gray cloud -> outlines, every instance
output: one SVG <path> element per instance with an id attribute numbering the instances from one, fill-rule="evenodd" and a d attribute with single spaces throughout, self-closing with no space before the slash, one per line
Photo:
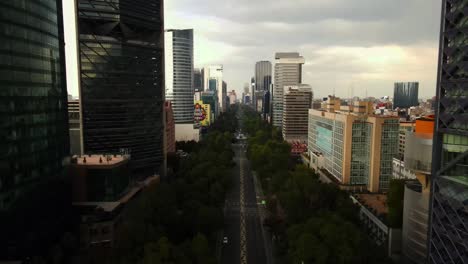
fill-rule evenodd
<path id="1" fill-rule="evenodd" d="M 230 87 L 240 90 L 244 82 L 248 81 L 253 74 L 255 61 L 266 59 L 273 60 L 274 53 L 278 51 L 300 51 L 308 61 L 304 68 L 305 81 L 309 81 L 327 90 L 334 88 L 346 95 L 356 76 L 372 76 L 376 69 L 368 65 L 364 65 L 358 55 L 348 54 L 324 54 L 322 50 L 332 47 L 366 48 L 392 46 L 409 48 L 417 54 L 418 48 L 437 47 L 440 21 L 440 0 L 297 0 L 277 1 L 255 0 L 171 0 L 166 3 L 166 15 L 172 12 L 182 19 L 186 18 L 189 22 L 184 26 L 194 28 L 196 33 L 211 41 L 225 43 L 236 48 L 227 58 L 221 58 L 216 62 L 225 64 L 226 77 Z M 430 64 L 421 65 L 422 70 L 415 66 L 418 62 L 412 61 L 401 65 L 403 73 L 406 66 L 408 74 L 413 74 L 429 87 L 427 91 L 422 90 L 422 94 L 428 96 L 433 93 L 432 83 L 435 79 L 436 54 L 430 54 Z M 380 93 L 388 94 L 395 80 L 401 80 L 402 76 L 388 76 L 382 79 L 369 79 L 363 84 L 357 84 L 354 90 L 368 90 L 370 95 L 376 95 Z M 198 27 L 193 21 L 213 21 L 217 25 Z M 428 56 L 427 52 L 416 55 Z M 396 69 L 394 74 L 400 74 Z"/>

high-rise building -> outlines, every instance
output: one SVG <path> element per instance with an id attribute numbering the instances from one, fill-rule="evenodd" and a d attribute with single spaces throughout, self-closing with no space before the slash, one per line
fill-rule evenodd
<path id="1" fill-rule="evenodd" d="M 49 250 L 50 242 L 59 239 L 63 231 L 62 221 L 68 215 L 64 208 L 70 205 L 62 194 L 69 192 L 64 186 L 57 184 L 64 175 L 64 164 L 68 162 L 69 148 L 67 104 L 67 93 L 65 73 L 64 40 L 62 18 L 62 1 L 56 0 L 32 1 L 0 1 L 0 44 L 0 138 L 0 259 L 11 259 L 45 255 Z"/>
<path id="2" fill-rule="evenodd" d="M 264 104 L 264 98 L 265 94 L 269 89 L 270 85 L 272 82 L 272 66 L 271 62 L 267 61 L 260 61 L 255 63 L 255 76 L 254 80 L 255 84 L 253 93 L 255 106 L 258 112 L 263 112 Z"/>
<path id="3" fill-rule="evenodd" d="M 172 103 L 171 101 L 166 101 L 165 104 L 165 123 L 166 143 L 166 153 L 175 153 L 176 149 L 175 132 L 175 123 L 173 114 Z"/>
<path id="4" fill-rule="evenodd" d="M 437 90 L 437 100 L 432 163 L 432 183 L 430 224 L 429 233 L 430 240 L 429 245 L 429 263 L 460 264 L 468 263 L 468 122 L 467 106 L 468 102 L 468 75 L 465 70 L 466 58 L 468 51 L 466 44 L 468 36 L 463 30 L 464 22 L 468 16 L 468 3 L 464 1 L 444 0 L 442 4 L 442 9 Z"/>
<path id="5" fill-rule="evenodd" d="M 230 92 L 229 93 L 228 97 L 229 96 L 230 105 L 236 104 L 237 100 L 237 96 L 235 90 L 233 90 Z"/>
<path id="6" fill-rule="evenodd" d="M 194 59 L 193 54 L 193 29 L 174 30 L 172 29 L 165 32 L 165 95 L 167 101 L 171 101 L 174 115 L 174 120 L 176 124 L 188 124 L 193 123 L 193 107 L 194 85 L 194 76 L 193 63 Z"/>
<path id="7" fill-rule="evenodd" d="M 131 154 L 130 166 L 135 177 L 145 177 L 154 175 L 163 171 L 164 155 L 164 60 L 163 0 L 120 0 L 118 4 L 113 1 L 89 0 L 79 0 L 78 4 L 80 67 L 80 97 L 82 109 L 84 153 L 116 153 L 126 150 Z"/>
<path id="8" fill-rule="evenodd" d="M 398 139 L 399 121 L 398 117 L 373 114 L 373 107 L 372 102 L 358 101 L 351 105 L 341 105 L 338 98 L 330 97 L 322 108 L 326 110 L 309 110 L 308 149 L 312 167 L 317 170 L 323 179 L 337 184 L 344 189 L 360 191 L 366 189 L 371 192 L 378 192 L 388 190 L 390 180 L 392 176 L 393 158 L 398 151 Z"/>
<path id="9" fill-rule="evenodd" d="M 293 52 L 289 53 L 276 53 L 275 56 L 276 61 L 275 62 L 274 91 L 273 89 L 273 109 L 272 107 L 273 115 L 273 125 L 278 127 L 282 127 L 283 105 L 283 94 L 284 86 L 301 84 L 302 80 L 302 66 L 305 62 L 304 58 L 297 53 Z"/>
<path id="10" fill-rule="evenodd" d="M 408 132 L 412 132 L 413 131 L 415 126 L 415 122 L 413 121 L 400 121 L 399 130 L 399 148 L 398 152 L 396 156 L 399 160 L 404 160 L 405 147 L 406 141 L 406 136 Z"/>
<path id="11" fill-rule="evenodd" d="M 222 111 L 223 107 L 223 102 L 226 101 L 222 99 L 223 97 L 222 91 L 223 75 L 223 65 L 212 65 L 204 68 L 203 74 L 204 86 L 204 91 L 215 91 L 217 98 L 216 108 L 211 108 L 214 109 L 215 115 L 217 115 Z"/>
<path id="12" fill-rule="evenodd" d="M 194 90 L 195 92 L 199 92 L 203 91 L 203 72 L 201 69 L 195 68 L 194 71 Z"/>
<path id="13" fill-rule="evenodd" d="M 408 108 L 414 106 L 418 106 L 419 104 L 418 97 L 419 83 L 417 82 L 409 82 L 405 83 L 401 82 L 398 82 L 394 84 L 394 89 L 393 108 Z"/>
<path id="14" fill-rule="evenodd" d="M 258 61 L 260 62 L 256 62 L 255 69 L 255 89 L 258 91 L 267 91 L 272 81 L 272 66 L 271 62 L 267 61 Z"/>
<path id="15" fill-rule="evenodd" d="M 282 131 L 283 139 L 288 142 L 307 142 L 308 128 L 308 111 L 311 107 L 313 96 L 312 89 L 307 83 L 295 86 L 285 86 L 283 96 L 283 106 Z"/>
<path id="16" fill-rule="evenodd" d="M 223 101 L 224 101 L 222 105 L 223 105 L 223 110 L 221 111 L 225 112 L 226 111 L 228 106 L 229 106 L 229 99 L 227 95 L 227 84 L 224 80 L 222 83 L 222 97 Z"/>
<path id="17" fill-rule="evenodd" d="M 68 108 L 69 128 L 70 150 L 70 155 L 81 155 L 82 153 L 81 121 L 80 104 L 80 100 L 68 100 Z"/>

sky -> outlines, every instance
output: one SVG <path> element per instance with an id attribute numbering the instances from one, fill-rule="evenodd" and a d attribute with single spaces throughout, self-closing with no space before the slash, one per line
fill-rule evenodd
<path id="1" fill-rule="evenodd" d="M 403 81 L 416 81 L 420 83 L 419 94 L 421 98 L 431 98 L 435 93 L 441 5 L 441 0 L 289 0 L 285 1 L 247 0 L 167 0 L 165 4 L 165 29 L 194 28 L 194 50 L 195 68 L 211 64 L 224 64 L 224 78 L 228 85 L 228 90 L 235 90 L 240 94 L 244 86 L 254 74 L 255 61 L 264 60 L 274 61 L 274 52 L 299 52 L 306 60 L 303 70 L 303 83 L 309 84 L 313 87 L 315 99 L 334 93 L 339 97 L 361 96 L 392 96 L 394 82 Z M 77 71 L 68 65 L 77 63 L 69 56 L 75 54 L 73 35 L 73 10 L 70 1 L 64 1 L 68 75 L 70 92 L 76 96 Z"/>

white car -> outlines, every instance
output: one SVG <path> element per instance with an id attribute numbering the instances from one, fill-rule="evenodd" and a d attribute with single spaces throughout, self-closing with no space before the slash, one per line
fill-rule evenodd
<path id="1" fill-rule="evenodd" d="M 223 244 L 228 244 L 228 239 L 229 238 L 225 237 L 223 239 Z"/>

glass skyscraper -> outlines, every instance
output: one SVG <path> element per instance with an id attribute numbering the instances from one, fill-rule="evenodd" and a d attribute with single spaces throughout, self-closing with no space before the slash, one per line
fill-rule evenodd
<path id="1" fill-rule="evenodd" d="M 134 174 L 139 177 L 145 177 L 159 173 L 164 160 L 164 74 L 164 59 L 163 0 L 120 0 L 116 1 L 86 0 L 78 0 L 79 20 L 79 40 L 81 75 L 80 98 L 82 102 L 84 153 L 102 153 L 129 152 L 131 156 L 130 166 Z"/>
<path id="2" fill-rule="evenodd" d="M 400 82 L 394 84 L 394 91 L 393 108 L 408 108 L 414 106 L 418 106 L 419 104 L 418 97 L 419 83 L 417 82 L 408 82 L 406 83 Z"/>
<path id="3" fill-rule="evenodd" d="M 464 1 L 444 0 L 442 6 L 442 18 L 440 44 L 437 93 L 436 124 L 434 135 L 432 170 L 433 177 L 430 209 L 429 242 L 429 262 L 439 264 L 468 264 L 468 107 L 468 73 L 466 66 L 468 51 L 468 36 L 465 30 L 466 26 L 468 2 Z"/>
<path id="4" fill-rule="evenodd" d="M 174 119 L 176 124 L 186 124 L 194 122 L 194 116 L 193 112 L 194 102 L 194 79 L 193 56 L 193 29 L 186 29 L 184 30 L 167 30 L 165 33 L 165 72 L 166 100 L 171 101 L 174 113 Z"/>
<path id="5" fill-rule="evenodd" d="M 0 259 L 22 259 L 28 256 L 42 256 L 47 255 L 52 244 L 61 237 L 71 204 L 66 197 L 69 192 L 64 183 L 64 167 L 69 150 L 67 104 L 62 16 L 61 0 L 13 0 L 0 2 L 0 186 Z"/>
<path id="6" fill-rule="evenodd" d="M 68 140 L 67 93 L 66 87 L 61 9 L 61 1 L 51 0 L 38 1 L 28 0 L 24 1 L 0 1 L 0 28 L 0 134 L 0 210 L 7 209 L 14 204 L 15 200 L 38 182 L 62 173 L 62 164 L 68 153 Z"/>

